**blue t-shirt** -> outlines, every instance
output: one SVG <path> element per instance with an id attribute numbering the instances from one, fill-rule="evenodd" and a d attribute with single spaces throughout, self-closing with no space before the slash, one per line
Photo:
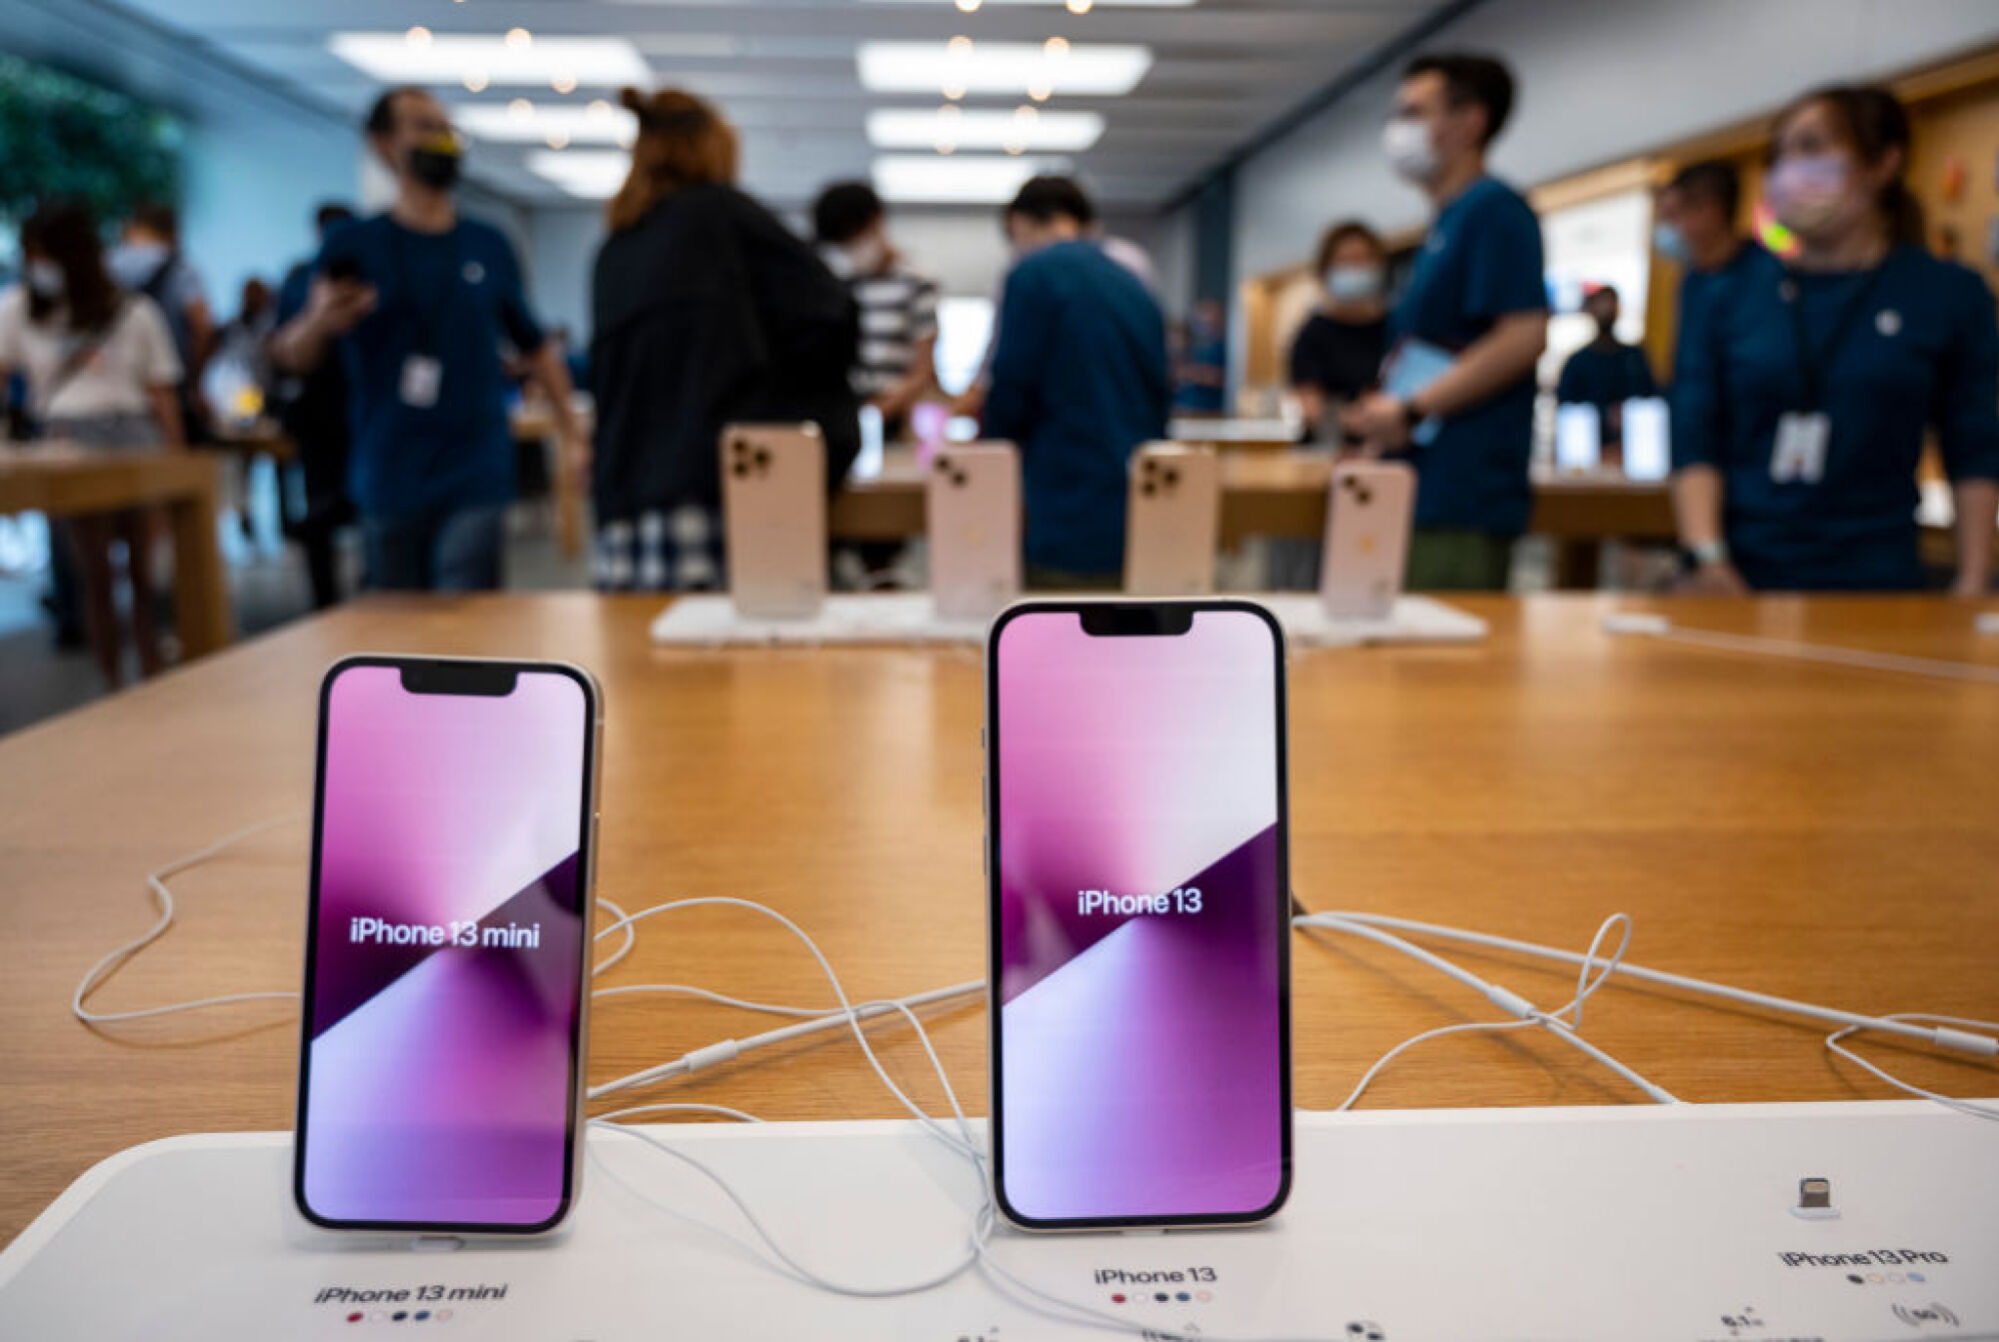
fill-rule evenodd
<path id="1" fill-rule="evenodd" d="M 1606 350 L 1593 342 L 1574 352 L 1564 364 L 1557 387 L 1557 401 L 1566 404 L 1586 404 L 1602 407 L 1617 405 L 1629 398 L 1655 396 L 1657 388 L 1644 352 L 1640 347 L 1618 343 Z"/>
<path id="2" fill-rule="evenodd" d="M 1709 464 L 1723 473 L 1725 531 L 1733 559 L 1747 581 L 1757 588 L 1793 590 L 1905 589 L 1920 586 L 1917 468 L 1926 429 L 1933 428 L 1951 479 L 1999 478 L 1999 326 L 1992 295 L 1977 275 L 1915 247 L 1897 247 L 1874 271 L 1810 273 L 1755 267 L 1717 294 L 1702 327 L 1685 342 L 1671 409 L 1675 468 Z M 1816 364 L 1831 433 L 1821 480 L 1773 481 L 1771 468 L 1779 417 L 1809 407 L 1797 333 L 1784 293 L 1794 285 Z M 1834 329 L 1850 309 L 1843 334 Z"/>
<path id="3" fill-rule="evenodd" d="M 509 502 L 514 497 L 514 454 L 506 410 L 501 341 L 523 352 L 538 349 L 544 335 L 526 307 L 517 259 L 503 235 L 489 225 L 461 218 L 446 234 L 417 233 L 382 215 L 338 227 L 325 242 L 315 268 L 322 275 L 338 262 L 349 262 L 378 293 L 376 310 L 339 341 L 350 387 L 351 492 L 363 515 L 389 517 Z M 404 367 L 413 356 L 435 358 L 442 367 L 434 404 L 416 407 L 403 400 Z"/>
<path id="4" fill-rule="evenodd" d="M 1142 281 L 1090 241 L 1052 244 L 1020 261 L 1006 280 L 984 426 L 988 436 L 1015 441 L 1022 453 L 1025 554 L 1030 563 L 1077 574 L 1116 574 L 1124 560 L 1128 459 L 1139 445 L 1165 436 L 1171 388 L 1162 312 Z"/>
<path id="5" fill-rule="evenodd" d="M 1688 268 L 1679 286 L 1673 379 L 1677 380 L 1690 335 L 1703 329 L 1718 295 L 1756 273 L 1763 272 L 1780 277 L 1783 263 L 1754 241 L 1745 241 L 1723 265 L 1709 272 Z"/>
<path id="6" fill-rule="evenodd" d="M 1217 413 L 1225 409 L 1224 387 L 1186 379 L 1177 386 L 1173 402 L 1173 409 L 1204 413 Z M 1185 356 L 1186 370 L 1226 375 L 1226 341 L 1215 339 L 1193 345 Z"/>
<path id="7" fill-rule="evenodd" d="M 1413 272 L 1391 319 L 1391 342 L 1414 338 L 1455 354 L 1489 333 L 1502 316 L 1547 310 L 1542 241 L 1538 218 L 1516 190 L 1487 176 L 1478 180 L 1441 209 L 1416 257 Z M 1512 387 L 1443 420 L 1433 441 L 1406 454 L 1420 475 L 1415 520 L 1418 526 L 1454 526 L 1514 537 L 1525 531 L 1532 505 L 1529 471 L 1536 387 L 1531 371 Z"/>

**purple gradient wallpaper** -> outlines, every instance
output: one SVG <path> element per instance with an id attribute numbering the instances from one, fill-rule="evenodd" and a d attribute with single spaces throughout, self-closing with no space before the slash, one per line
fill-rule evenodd
<path id="1" fill-rule="evenodd" d="M 590 709 L 582 684 L 559 673 L 522 671 L 508 696 L 410 693 L 396 667 L 358 666 L 341 671 L 327 698 L 312 1000 L 309 1008 L 299 1188 L 308 1210 L 325 1221 L 534 1227 L 556 1216 L 568 1191 L 571 1064 L 586 923 L 580 867 Z"/>
<path id="2" fill-rule="evenodd" d="M 1016 1216 L 1045 1221 L 1247 1215 L 1267 1209 L 1283 1190 L 1287 1101 L 1283 1036 L 1283 922 L 1276 639 L 1258 616 L 1241 610 L 1200 610 L 1182 636 L 1098 637 L 1085 633 L 1074 611 L 1021 614 L 1002 627 L 995 655 L 998 791 L 1000 1150 L 1002 1191 Z"/>

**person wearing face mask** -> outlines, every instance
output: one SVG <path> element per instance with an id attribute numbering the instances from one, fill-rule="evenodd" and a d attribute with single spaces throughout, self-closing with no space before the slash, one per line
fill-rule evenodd
<path id="1" fill-rule="evenodd" d="M 1171 389 L 1164 316 L 1144 281 L 1108 253 L 1088 231 L 1095 212 L 1083 190 L 1071 179 L 1039 176 L 1025 183 L 1007 209 L 1006 227 L 1019 259 L 1006 279 L 983 423 L 986 435 L 1015 442 L 1021 451 L 1027 581 L 1040 590 L 1112 589 L 1120 584 L 1124 557 L 1128 458 L 1142 443 L 1165 437 Z"/>
<path id="2" fill-rule="evenodd" d="M 453 198 L 463 151 L 442 106 L 422 88 L 397 88 L 378 98 L 364 125 L 372 149 L 397 176 L 398 196 L 388 212 L 333 229 L 322 245 L 304 311 L 276 332 L 270 350 L 281 369 L 304 375 L 332 353 L 344 361 L 349 393 L 351 493 L 360 513 L 367 584 L 385 590 L 481 590 L 501 586 L 505 511 L 515 494 L 515 457 L 507 413 L 502 342 L 522 354 L 554 411 L 565 469 L 582 469 L 589 451 L 572 408 L 573 389 L 567 369 L 527 307 L 515 252 L 497 228 L 459 216 Z"/>
<path id="3" fill-rule="evenodd" d="M 1314 267 L 1323 284 L 1323 299 L 1296 336 L 1289 358 L 1289 381 L 1300 404 L 1303 420 L 1316 438 L 1339 442 L 1338 424 L 1327 417 L 1376 387 L 1387 346 L 1386 251 L 1378 235 L 1364 223 L 1350 219 L 1331 226 L 1321 239 Z"/>
<path id="4" fill-rule="evenodd" d="M 934 357 L 937 334 L 938 285 L 909 265 L 887 237 L 885 208 L 874 188 L 863 182 L 842 182 L 824 189 L 812 208 L 816 242 L 827 265 L 847 285 L 860 311 L 861 341 L 851 379 L 855 393 L 880 411 L 886 439 L 900 438 L 910 411 L 936 384 Z"/>
<path id="5" fill-rule="evenodd" d="M 1478 54 L 1419 56 L 1404 72 L 1383 145 L 1394 171 L 1423 190 L 1436 214 L 1390 322 L 1391 349 L 1381 390 L 1362 396 L 1342 417 L 1343 429 L 1367 451 L 1402 457 L 1415 466 L 1419 482 L 1407 582 L 1418 590 L 1500 590 L 1507 582 L 1513 541 L 1525 530 L 1533 503 L 1529 475 L 1537 361 L 1546 344 L 1547 316 L 1540 223 L 1522 196 L 1486 172 L 1486 150 L 1504 126 L 1514 101 L 1513 78 L 1501 62 Z"/>
<path id="6" fill-rule="evenodd" d="M 79 202 L 53 202 L 40 207 L 21 227 L 25 284 L 0 296 L 0 384 L 15 370 L 25 373 L 32 416 L 45 436 L 102 451 L 139 452 L 178 448 L 183 442 L 176 392 L 182 369 L 166 322 L 156 303 L 143 295 L 123 292 L 108 275 L 94 211 Z M 59 541 L 74 560 L 89 643 L 108 686 L 122 684 L 122 632 L 115 599 L 113 547 L 123 541 L 131 593 L 131 631 L 142 675 L 151 676 L 163 667 L 150 562 L 154 517 L 149 509 L 127 509 L 119 512 L 71 517 L 58 530 Z"/>
<path id="7" fill-rule="evenodd" d="M 1926 432 L 1933 432 L 1954 487 L 1957 522 L 1956 595 L 1981 595 L 1989 586 L 1995 513 L 1999 511 L 1999 337 L 1992 294 L 1975 274 L 1925 251 L 1921 213 L 1904 180 L 1910 145 L 1908 115 L 1892 94 L 1870 87 L 1829 87 L 1806 94 L 1781 112 L 1773 127 L 1765 200 L 1799 246 L 1782 268 L 1756 268 L 1721 290 L 1685 343 L 1672 400 L 1675 501 L 1692 590 L 1721 594 L 1758 590 L 1900 590 L 1921 587 L 1916 472 Z"/>
<path id="8" fill-rule="evenodd" d="M 1600 418 L 1601 442 L 1607 461 L 1615 463 L 1621 443 L 1621 411 L 1625 399 L 1656 396 L 1657 386 L 1643 349 L 1619 340 L 1614 329 L 1620 316 L 1620 299 L 1616 287 L 1605 284 L 1590 290 L 1583 299 L 1583 310 L 1595 325 L 1595 337 L 1565 360 L 1558 382 L 1557 402 L 1594 406 Z"/>
<path id="9" fill-rule="evenodd" d="M 207 442 L 213 437 L 213 415 L 201 391 L 203 374 L 211 357 L 216 353 L 220 334 L 210 308 L 201 276 L 181 250 L 177 214 L 171 207 L 153 201 L 137 206 L 122 226 L 120 243 L 106 255 L 108 272 L 121 287 L 151 299 L 165 315 L 184 369 L 178 393 L 185 435 L 189 442 Z"/>
<path id="10" fill-rule="evenodd" d="M 1716 295 L 1759 267 L 1778 268 L 1779 263 L 1765 249 L 1741 235 L 1737 227 L 1741 189 L 1739 175 L 1733 163 L 1708 159 L 1682 167 L 1658 193 L 1655 204 L 1654 250 L 1682 270 L 1678 294 L 1674 365 L 1677 371 L 1690 333 L 1704 329 L 1708 309 Z"/>

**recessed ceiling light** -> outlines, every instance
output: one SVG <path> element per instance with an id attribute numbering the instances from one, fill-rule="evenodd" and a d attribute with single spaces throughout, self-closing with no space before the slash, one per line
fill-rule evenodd
<path id="1" fill-rule="evenodd" d="M 1060 35 L 1048 37 L 1043 46 L 1043 55 L 1052 60 L 1059 60 L 1069 55 L 1070 47 L 1068 40 Z"/>
<path id="2" fill-rule="evenodd" d="M 1070 13 L 1081 16 L 1088 13 L 1093 8 L 1093 0 L 1067 0 L 1067 8 Z"/>
<path id="3" fill-rule="evenodd" d="M 490 82 L 486 73 L 482 70 L 473 70 L 466 73 L 463 78 L 463 82 L 468 91 L 476 93 L 484 91 Z"/>
<path id="4" fill-rule="evenodd" d="M 503 39 L 506 46 L 517 49 L 526 49 L 532 44 L 532 33 L 524 27 L 513 27 L 506 31 Z"/>
<path id="5" fill-rule="evenodd" d="M 568 70 L 560 70 L 551 76 L 551 87 L 556 93 L 566 95 L 574 92 L 577 86 L 577 80 L 575 74 Z"/>
<path id="6" fill-rule="evenodd" d="M 433 34 L 430 29 L 421 25 L 416 25 L 409 28 L 404 35 L 406 43 L 414 47 L 420 47 L 428 45 L 433 39 Z"/>
<path id="7" fill-rule="evenodd" d="M 524 161 L 529 171 L 557 185 L 567 194 L 584 199 L 606 199 L 615 194 L 623 184 L 630 171 L 631 161 L 629 155 L 616 151 L 557 151 L 542 149 L 529 152 Z"/>
<path id="8" fill-rule="evenodd" d="M 546 142 L 549 148 L 555 150 L 561 150 L 566 148 L 570 142 L 567 134 L 559 130 L 551 130 L 546 137 Z"/>
<path id="9" fill-rule="evenodd" d="M 937 88 L 941 76 L 948 85 L 960 83 L 967 92 L 1017 94 L 1042 86 L 1073 95 L 1121 95 L 1131 92 L 1151 66 L 1152 53 L 1149 47 L 1133 44 L 1071 44 L 1065 59 L 1049 60 L 1043 44 L 1028 42 L 983 42 L 968 54 L 955 57 L 947 46 L 931 42 L 901 41 L 871 41 L 860 44 L 857 57 L 860 82 L 872 92 L 926 92 Z"/>
<path id="10" fill-rule="evenodd" d="M 1105 127 L 1104 117 L 1094 112 L 1040 112 L 1027 106 L 1010 112 L 993 109 L 967 110 L 948 104 L 934 112 L 909 109 L 881 109 L 868 114 L 867 137 L 876 148 L 892 150 L 922 149 L 946 140 L 955 147 L 973 150 L 999 149 L 1018 142 L 1027 150 L 1074 153 L 1089 150 L 1101 137 Z"/>
<path id="11" fill-rule="evenodd" d="M 1052 84 L 1046 77 L 1038 77 L 1030 82 L 1026 90 L 1029 97 L 1036 102 L 1046 102 L 1052 95 Z"/>
<path id="12" fill-rule="evenodd" d="M 875 160 L 871 175 L 876 190 L 885 200 L 895 203 L 950 203 L 995 204 L 1009 202 L 1028 179 L 1040 172 L 1064 170 L 1067 161 L 1016 157 L 990 156 L 883 155 Z"/>
<path id="13" fill-rule="evenodd" d="M 488 142 L 524 144 L 544 142 L 558 135 L 571 145 L 631 145 L 637 129 L 632 116 L 600 101 L 583 107 L 560 104 L 535 106 L 522 99 L 512 104 L 484 103 L 458 104 L 449 110 L 453 122 L 463 133 Z"/>
<path id="14" fill-rule="evenodd" d="M 427 43 L 411 44 L 404 33 L 340 32 L 329 36 L 331 52 L 376 80 L 388 84 L 455 84 L 475 73 L 494 86 L 548 85 L 557 74 L 566 74 L 585 86 L 649 85 L 653 78 L 650 68 L 629 40 L 618 38 L 549 37 L 522 43 L 492 34 L 436 34 Z"/>
<path id="15" fill-rule="evenodd" d="M 968 14 L 976 12 L 980 8 L 981 0 L 956 0 L 957 7 L 960 11 Z"/>

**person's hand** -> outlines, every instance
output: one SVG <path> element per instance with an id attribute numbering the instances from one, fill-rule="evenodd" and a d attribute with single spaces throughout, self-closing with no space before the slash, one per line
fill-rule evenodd
<path id="1" fill-rule="evenodd" d="M 1410 428 L 1402 399 L 1377 391 L 1365 394 L 1347 407 L 1341 414 L 1341 427 L 1348 437 L 1357 441 L 1361 451 L 1374 455 L 1407 446 L 1410 441 Z"/>
<path id="2" fill-rule="evenodd" d="M 1961 570 L 1957 574 L 1949 590 L 1949 594 L 1954 597 L 1982 598 L 1990 594 L 1990 585 L 1989 576 L 1974 570 Z"/>
<path id="3" fill-rule="evenodd" d="M 321 333 L 329 338 L 344 335 L 374 311 L 378 301 L 378 293 L 374 286 L 357 280 L 348 279 L 336 280 L 320 277 L 313 280 L 309 293 L 307 312 L 308 318 Z"/>
<path id="4" fill-rule="evenodd" d="M 1751 595 L 1751 590 L 1734 566 L 1723 559 L 1710 563 L 1700 564 L 1681 579 L 1677 589 L 1683 595 L 1727 597 L 1741 597 Z"/>

